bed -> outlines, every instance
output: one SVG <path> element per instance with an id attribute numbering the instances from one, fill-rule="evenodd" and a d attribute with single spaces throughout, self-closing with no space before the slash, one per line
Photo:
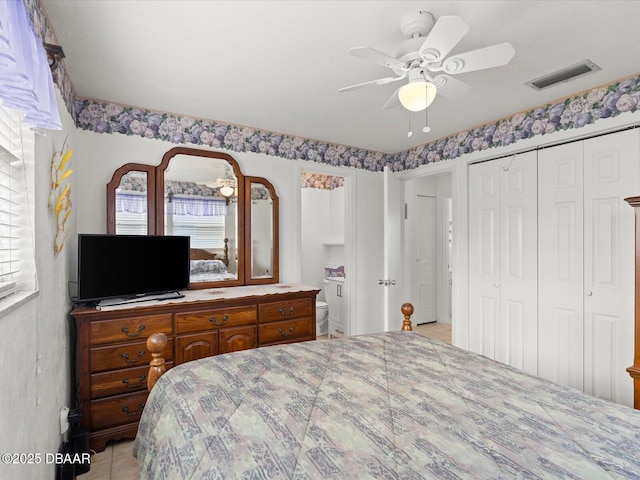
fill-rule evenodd
<path id="1" fill-rule="evenodd" d="M 176 366 L 160 377 L 151 391 L 140 422 L 133 452 L 140 465 L 140 479 L 265 479 L 270 478 L 321 479 L 481 479 L 518 478 L 579 479 L 640 478 L 640 412 L 526 374 L 482 356 L 406 331 L 401 331 L 276 346 L 221 355 Z"/>
<path id="2" fill-rule="evenodd" d="M 228 240 L 225 237 L 223 250 L 221 258 L 216 252 L 209 250 L 198 248 L 191 248 L 190 253 L 190 282 L 206 282 L 226 280 L 233 280 L 237 279 L 237 275 L 229 271 Z"/>

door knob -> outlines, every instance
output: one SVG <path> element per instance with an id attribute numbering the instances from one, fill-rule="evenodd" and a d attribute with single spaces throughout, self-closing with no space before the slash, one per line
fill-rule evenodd
<path id="1" fill-rule="evenodd" d="M 586 296 L 592 296 L 593 292 L 591 290 L 587 290 L 585 293 Z"/>
<path id="2" fill-rule="evenodd" d="M 500 282 L 495 282 L 494 285 L 495 288 L 499 288 L 500 286 Z"/>

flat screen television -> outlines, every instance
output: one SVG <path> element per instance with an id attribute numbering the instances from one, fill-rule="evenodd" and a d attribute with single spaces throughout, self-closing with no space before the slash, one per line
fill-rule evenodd
<path id="1" fill-rule="evenodd" d="M 189 285 L 190 267 L 190 237 L 186 236 L 78 234 L 78 290 L 77 303 L 95 303 L 109 299 L 135 299 L 187 289 Z"/>

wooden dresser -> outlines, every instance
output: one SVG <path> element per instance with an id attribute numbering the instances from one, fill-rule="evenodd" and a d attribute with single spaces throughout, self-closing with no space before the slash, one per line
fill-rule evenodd
<path id="1" fill-rule="evenodd" d="M 635 218 L 635 273 L 634 334 L 634 359 L 633 364 L 626 369 L 633 380 L 634 390 L 634 408 L 640 410 L 640 196 L 624 199 L 634 208 Z"/>
<path id="2" fill-rule="evenodd" d="M 77 358 L 76 377 L 82 404 L 83 424 L 90 427 L 90 447 L 96 451 L 103 451 L 107 441 L 135 437 L 138 422 L 147 398 L 146 381 L 151 356 L 145 345 L 147 337 L 156 332 L 165 333 L 169 340 L 164 355 L 168 367 L 213 355 L 271 345 L 316 339 L 315 302 L 319 290 L 299 285 L 275 285 L 245 286 L 187 291 L 185 298 L 168 302 L 137 303 L 99 309 L 92 307 L 77 307 L 71 312 L 77 326 Z"/>

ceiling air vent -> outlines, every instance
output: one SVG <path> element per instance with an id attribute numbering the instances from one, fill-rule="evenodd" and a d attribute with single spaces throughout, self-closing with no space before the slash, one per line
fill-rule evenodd
<path id="1" fill-rule="evenodd" d="M 527 85 L 537 90 L 541 90 L 560 83 L 565 83 L 570 80 L 595 71 L 601 70 L 602 69 L 589 60 L 584 60 L 584 61 L 530 81 L 525 83 Z"/>

